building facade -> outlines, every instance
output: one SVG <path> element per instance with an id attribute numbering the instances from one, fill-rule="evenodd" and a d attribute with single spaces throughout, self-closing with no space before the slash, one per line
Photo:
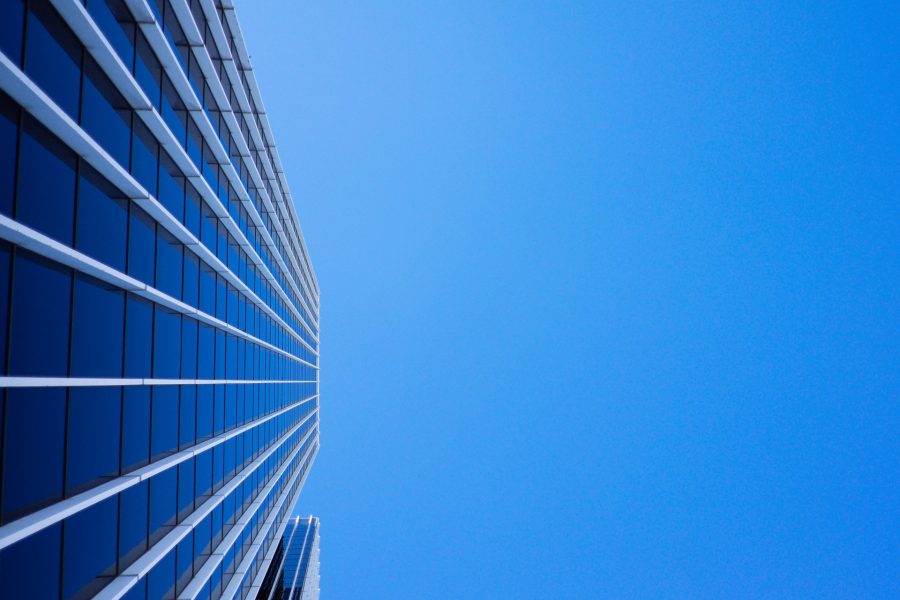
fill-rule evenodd
<path id="1" fill-rule="evenodd" d="M 320 596 L 319 554 L 320 550 L 319 519 L 312 516 L 306 518 L 295 517 L 288 525 L 257 595 L 257 600 L 318 600 Z"/>
<path id="2" fill-rule="evenodd" d="M 318 448 L 318 340 L 319 290 L 231 0 L 4 0 L 0 22 L 0 598 L 254 598 L 276 552 Z"/>

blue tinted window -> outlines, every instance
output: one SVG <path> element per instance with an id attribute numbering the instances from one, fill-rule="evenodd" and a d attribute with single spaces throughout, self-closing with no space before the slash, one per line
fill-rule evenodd
<path id="1" fill-rule="evenodd" d="M 0 91 L 0 213 L 7 215 L 12 215 L 15 179 L 17 146 L 18 142 L 19 114 L 21 109 L 7 96 Z M 15 7 L 19 6 L 19 2 L 15 0 Z M 5 24 L 0 24 L 1 29 Z M 0 34 L 4 30 L 0 29 Z"/>
<path id="2" fill-rule="evenodd" d="M 182 221 L 184 217 L 185 187 L 185 178 L 181 173 L 179 169 L 174 162 L 165 152 L 161 152 L 161 164 L 159 180 L 159 194 L 158 198 L 162 204 L 177 220 Z"/>
<path id="3" fill-rule="evenodd" d="M 182 448 L 193 445 L 195 441 L 196 413 L 196 386 L 192 385 L 181 386 L 179 432 L 179 447 Z"/>
<path id="4" fill-rule="evenodd" d="M 4 597 L 12 599 L 41 598 L 58 598 L 60 593 L 60 584 L 59 577 L 60 569 L 61 523 L 56 523 L 0 551 L 0 588 L 4 593 Z"/>
<path id="5" fill-rule="evenodd" d="M 161 456 L 171 452 L 177 448 L 178 432 L 178 418 L 179 414 L 178 401 L 178 386 L 158 385 L 152 387 L 151 459 L 154 460 Z"/>
<path id="6" fill-rule="evenodd" d="M 182 520 L 191 513 L 194 507 L 193 501 L 194 497 L 194 460 L 190 459 L 178 465 L 178 500 L 177 504 L 178 512 L 178 521 Z"/>
<path id="7" fill-rule="evenodd" d="M 186 108 L 179 95 L 169 78 L 163 75 L 162 116 L 165 122 L 182 147 L 187 142 L 187 113 Z"/>
<path id="8" fill-rule="evenodd" d="M 153 335 L 153 305 L 146 301 L 132 294 L 127 294 L 125 345 L 125 377 L 140 378 L 150 377 L 151 371 L 151 342 Z"/>
<path id="9" fill-rule="evenodd" d="M 157 259 L 156 263 L 157 269 L 156 287 L 161 291 L 177 299 L 181 299 L 182 287 L 182 271 L 183 265 L 182 244 L 161 227 L 158 232 L 157 245 Z"/>
<path id="10" fill-rule="evenodd" d="M 189 231 L 195 236 L 199 238 L 200 234 L 200 210 L 201 202 L 199 193 L 190 182 L 186 186 L 186 195 L 184 224 Z"/>
<path id="11" fill-rule="evenodd" d="M 205 203 L 201 208 L 200 231 L 200 239 L 204 246 L 214 253 L 216 252 L 218 220 L 210 208 Z"/>
<path id="12" fill-rule="evenodd" d="M 12 0 L 4 3 L 4 18 L 0 20 L 0 50 L 17 66 L 21 66 L 22 44 L 22 36 L 24 29 L 24 2 L 20 0 Z"/>
<path id="13" fill-rule="evenodd" d="M 79 176 L 75 246 L 78 250 L 120 271 L 125 271 L 126 261 L 126 246 L 128 222 L 128 203 L 114 187 L 86 163 L 81 163 Z"/>
<path id="14" fill-rule="evenodd" d="M 147 463 L 149 458 L 151 409 L 150 402 L 150 388 L 143 386 L 124 386 L 122 429 L 122 471 L 126 472 Z"/>
<path id="15" fill-rule="evenodd" d="M 200 268 L 199 293 L 199 309 L 206 314 L 215 315 L 215 304 L 216 276 L 215 272 L 204 264 L 201 264 Z"/>
<path id="16" fill-rule="evenodd" d="M 0 242 L 0 374 L 5 374 L 6 370 L 6 344 L 8 328 L 8 314 L 9 296 L 11 269 L 11 246 L 5 242 Z M 0 421 L 0 434 L 2 434 L 2 421 Z"/>
<path id="17" fill-rule="evenodd" d="M 213 402 L 213 389 L 211 385 L 199 385 L 197 388 L 197 420 L 196 425 L 197 439 L 202 440 L 208 437 L 212 434 Z"/>
<path id="18" fill-rule="evenodd" d="M 136 39 L 135 77 L 138 83 L 153 105 L 159 110 L 160 108 L 161 86 L 162 68 L 144 34 L 138 30 Z"/>
<path id="19" fill-rule="evenodd" d="M 88 11 L 127 68 L 131 70 L 134 59 L 134 46 L 135 24 L 123 2 L 119 0 L 88 0 L 87 5 Z"/>
<path id="20" fill-rule="evenodd" d="M 68 364 L 68 339 L 71 277 L 70 273 L 41 258 L 21 250 L 16 251 L 13 280 L 11 332 L 10 330 L 10 375 L 66 376 Z"/>
<path id="21" fill-rule="evenodd" d="M 225 379 L 225 374 L 224 370 L 225 364 L 225 338 L 226 334 L 220 330 L 216 330 L 215 366 L 215 375 L 216 379 Z"/>
<path id="22" fill-rule="evenodd" d="M 20 150 L 18 188 L 16 208 L 16 218 L 25 224 L 67 245 L 72 245 L 74 214 L 75 184 L 75 155 L 41 125 L 30 116 L 25 118 Z"/>
<path id="23" fill-rule="evenodd" d="M 196 456 L 195 489 L 195 495 L 198 506 L 212 491 L 212 452 L 208 450 Z"/>
<path id="24" fill-rule="evenodd" d="M 119 569 L 123 570 L 147 549 L 148 519 L 148 482 L 144 481 L 127 489 L 120 494 L 119 555 L 120 560 Z"/>
<path id="25" fill-rule="evenodd" d="M 177 471 L 173 469 L 168 469 L 150 478 L 150 541 L 151 545 L 164 536 L 175 524 L 177 488 Z"/>
<path id="26" fill-rule="evenodd" d="M 125 298 L 124 292 L 112 288 L 95 279 L 77 273 L 74 284 L 71 359 L 71 377 L 120 377 L 122 372 L 122 344 L 124 324 Z"/>
<path id="27" fill-rule="evenodd" d="M 191 579 L 192 575 L 193 551 L 193 533 L 189 532 L 186 537 L 179 542 L 176 549 L 176 593 L 181 593 L 185 588 Z"/>
<path id="28" fill-rule="evenodd" d="M 85 488 L 103 478 L 117 475 L 120 464 L 119 458 L 120 442 L 120 417 L 122 397 L 121 387 L 74 387 L 70 389 L 68 420 L 66 482 L 67 496 Z"/>
<path id="29" fill-rule="evenodd" d="M 129 219 L 128 262 L 128 274 L 146 283 L 154 282 L 156 233 L 156 223 L 147 213 L 132 203 Z"/>
<path id="30" fill-rule="evenodd" d="M 182 326 L 182 342 L 181 379 L 197 379 L 197 346 L 198 324 L 196 320 L 184 316 Z"/>
<path id="31" fill-rule="evenodd" d="M 63 598 L 86 597 L 99 591 L 109 580 L 110 576 L 115 575 L 117 554 L 117 539 L 118 499 L 114 496 L 76 513 L 65 520 L 64 525 L 63 584 Z"/>
<path id="32" fill-rule="evenodd" d="M 78 121 L 79 93 L 81 74 L 81 47 L 75 36 L 48 2 L 31 2 L 32 11 L 28 18 L 25 54 L 25 71 L 46 94 L 74 120 Z"/>
<path id="33" fill-rule="evenodd" d="M 171 551 L 158 563 L 152 568 L 147 577 L 147 590 L 148 598 L 163 600 L 173 600 L 175 596 L 175 552 Z"/>
<path id="34" fill-rule="evenodd" d="M 184 253 L 183 286 L 183 301 L 193 307 L 198 307 L 199 299 L 199 258 L 191 251 L 185 248 Z"/>
<path id="35" fill-rule="evenodd" d="M 198 376 L 198 379 L 213 379 L 214 373 L 215 331 L 209 326 L 201 323 L 199 330 Z"/>
<path id="36" fill-rule="evenodd" d="M 6 522 L 59 499 L 63 488 L 63 444 L 65 432 L 66 388 L 12 388 L 7 390 L 4 449 L 3 453 L 2 520 Z"/>
<path id="37" fill-rule="evenodd" d="M 86 132 L 124 168 L 128 168 L 130 156 L 131 128 L 132 111 L 126 101 L 92 58 L 86 56 L 82 117 L 81 123 Z"/>
<path id="38" fill-rule="evenodd" d="M 214 388 L 213 429 L 214 434 L 217 435 L 223 431 L 224 427 L 224 385 L 220 384 L 216 384 L 212 387 Z"/>
<path id="39" fill-rule="evenodd" d="M 158 378 L 170 378 L 175 379 L 179 378 L 180 366 L 180 355 L 181 315 L 170 311 L 156 304 L 155 309 L 154 336 L 154 356 L 153 377 Z"/>
<path id="40" fill-rule="evenodd" d="M 134 119 L 133 126 L 132 161 L 131 172 L 141 185 L 155 198 L 158 194 L 159 145 L 150 131 L 140 119 Z"/>

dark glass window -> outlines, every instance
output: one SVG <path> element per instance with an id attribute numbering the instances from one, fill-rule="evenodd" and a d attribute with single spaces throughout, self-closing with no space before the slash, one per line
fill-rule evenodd
<path id="1" fill-rule="evenodd" d="M 129 166 L 132 112 L 129 105 L 93 59 L 88 54 L 85 64 L 85 73 L 81 124 L 87 133 L 126 170 Z"/>
<path id="2" fill-rule="evenodd" d="M 176 551 L 176 593 L 181 593 L 185 588 L 191 579 L 193 573 L 192 569 L 193 557 L 193 532 L 189 532 L 186 537 L 178 543 Z"/>
<path id="3" fill-rule="evenodd" d="M 132 141 L 132 157 L 131 172 L 140 184 L 154 197 L 158 196 L 159 146 L 153 135 L 144 123 L 139 119 L 134 119 Z"/>
<path id="4" fill-rule="evenodd" d="M 0 50 L 17 66 L 21 66 L 22 44 L 22 36 L 24 29 L 24 2 L 20 0 L 12 0 L 4 3 L 4 18 L 0 20 Z"/>
<path id="5" fill-rule="evenodd" d="M 0 213 L 7 215 L 12 215 L 15 182 L 16 160 L 18 141 L 19 118 L 20 110 L 17 104 L 0 91 Z M 16 7 L 20 6 L 19 1 L 15 0 L 12 4 Z M 5 21 L 0 27 L 5 27 Z M 1 34 L 4 29 L 0 29 Z"/>
<path id="6" fill-rule="evenodd" d="M 11 270 L 12 249 L 8 243 L 0 241 L 0 374 L 6 374 L 6 345 L 8 326 L 10 278 Z M 0 416 L 0 438 L 2 438 L 2 416 Z M 2 403 L 0 403 L 0 412 L 2 412 Z"/>
<path id="7" fill-rule="evenodd" d="M 185 248 L 184 253 L 183 288 L 183 301 L 193 307 L 198 307 L 199 301 L 199 273 L 200 265 L 199 258 L 190 249 Z"/>
<path id="8" fill-rule="evenodd" d="M 3 463 L 3 476 L 2 521 L 7 522 L 61 498 L 63 487 L 63 445 L 65 433 L 66 388 L 11 388 L 7 390 Z"/>
<path id="9" fill-rule="evenodd" d="M 155 108 L 160 109 L 161 89 L 162 68 L 154 53 L 152 48 L 142 32 L 138 30 L 136 38 L 135 78 L 140 86 Z"/>
<path id="10" fill-rule="evenodd" d="M 190 459 L 178 465 L 178 521 L 182 520 L 191 513 L 194 507 L 193 501 L 194 497 L 194 460 Z"/>
<path id="11" fill-rule="evenodd" d="M 63 590 L 63 598 L 85 598 L 96 593 L 115 575 L 116 565 L 118 502 L 117 497 L 113 496 L 74 514 L 64 521 Z"/>
<path id="12" fill-rule="evenodd" d="M 134 61 L 134 40 L 136 26 L 125 4 L 120 0 L 87 0 L 87 8 L 94 20 L 130 72 Z"/>
<path id="13" fill-rule="evenodd" d="M 198 373 L 198 379 L 213 379 L 214 373 L 215 331 L 209 326 L 201 323 L 199 333 Z"/>
<path id="14" fill-rule="evenodd" d="M 180 355 L 181 315 L 167 310 L 156 304 L 155 310 L 154 337 L 153 347 L 154 352 L 153 378 L 179 379 L 180 367 Z"/>
<path id="15" fill-rule="evenodd" d="M 71 377 L 120 377 L 122 372 L 122 345 L 124 322 L 125 298 L 124 293 L 88 276 L 77 273 L 74 284 L 71 359 Z"/>
<path id="16" fill-rule="evenodd" d="M 67 495 L 71 495 L 105 478 L 117 475 L 120 464 L 119 456 L 120 442 L 120 417 L 122 397 L 121 387 L 109 387 L 73 387 L 70 391 L 68 415 L 68 421 L 66 481 Z"/>
<path id="17" fill-rule="evenodd" d="M 188 317 L 184 317 L 182 323 L 182 342 L 181 375 L 181 379 L 197 379 L 197 346 L 198 324 L 196 320 Z"/>
<path id="18" fill-rule="evenodd" d="M 151 437 L 151 459 L 154 460 L 177 449 L 179 406 L 178 408 L 179 393 L 178 386 L 162 385 L 152 386 Z"/>
<path id="19" fill-rule="evenodd" d="M 5 598 L 15 599 L 36 598 L 58 598 L 60 593 L 60 571 L 61 523 L 56 523 L 0 551 L 0 587 L 3 591 Z"/>
<path id="20" fill-rule="evenodd" d="M 147 590 L 148 598 L 163 600 L 174 600 L 175 596 L 175 551 L 171 551 L 152 568 L 147 577 Z"/>
<path id="21" fill-rule="evenodd" d="M 197 385 L 197 419 L 196 430 L 197 440 L 202 440 L 209 437 L 212 433 L 213 397 L 213 390 L 211 385 Z"/>
<path id="22" fill-rule="evenodd" d="M 209 315 L 215 315 L 216 278 L 216 273 L 210 268 L 204 264 L 200 264 L 199 308 L 201 311 Z"/>
<path id="23" fill-rule="evenodd" d="M 119 571 L 123 570 L 147 549 L 148 523 L 148 482 L 144 481 L 127 489 L 120 494 L 119 549 Z"/>
<path id="24" fill-rule="evenodd" d="M 170 79 L 164 75 L 163 80 L 162 110 L 161 114 L 166 124 L 180 144 L 183 148 L 187 140 L 187 111 L 185 106 Z"/>
<path id="25" fill-rule="evenodd" d="M 212 491 L 212 452 L 208 450 L 196 456 L 195 493 L 196 501 L 199 506 L 205 498 L 209 496 Z"/>
<path id="26" fill-rule="evenodd" d="M 194 236 L 199 238 L 200 234 L 200 209 L 202 202 L 200 198 L 200 194 L 195 188 L 193 184 L 189 183 L 186 186 L 186 196 L 184 225 Z"/>
<path id="27" fill-rule="evenodd" d="M 150 388 L 145 386 L 124 386 L 122 429 L 122 444 L 121 471 L 126 472 L 132 470 L 147 463 L 149 458 L 151 409 L 150 404 Z"/>
<path id="28" fill-rule="evenodd" d="M 179 431 L 179 447 L 184 448 L 193 445 L 195 441 L 196 401 L 196 386 L 192 385 L 181 386 Z"/>
<path id="29" fill-rule="evenodd" d="M 74 213 L 76 156 L 45 128 L 30 116 L 26 116 L 21 141 L 19 161 L 18 193 L 16 207 L 16 218 L 23 223 L 67 245 L 72 245 Z"/>
<path id="30" fill-rule="evenodd" d="M 49 2 L 32 2 L 27 25 L 27 35 L 25 53 L 25 71 L 40 88 L 76 122 L 78 117 L 81 70 L 81 46 L 77 39 Z"/>
<path id="31" fill-rule="evenodd" d="M 149 302 L 129 293 L 127 297 L 125 338 L 125 377 L 136 378 L 143 378 L 150 377 L 151 371 L 151 350 L 153 335 L 153 305 Z"/>
<path id="32" fill-rule="evenodd" d="M 79 170 L 77 211 L 75 245 L 76 249 L 124 273 L 126 266 L 126 246 L 128 223 L 128 202 L 118 190 L 86 163 L 82 163 Z"/>
<path id="33" fill-rule="evenodd" d="M 183 263 L 182 244 L 175 238 L 161 227 L 158 231 L 157 244 L 157 256 L 156 265 L 157 269 L 156 286 L 159 290 L 177 299 L 181 299 L 182 293 L 182 273 Z"/>
<path id="34" fill-rule="evenodd" d="M 17 250 L 14 262 L 10 341 L 9 371 L 11 375 L 52 376 L 66 376 L 68 363 L 70 291 L 71 274 L 52 263 L 25 251 Z"/>
<path id="35" fill-rule="evenodd" d="M 167 469 L 150 478 L 150 545 L 155 543 L 171 530 L 175 523 L 177 490 L 177 471 L 173 469 Z"/>
<path id="36" fill-rule="evenodd" d="M 160 158 L 161 162 L 159 188 L 159 199 L 163 206 L 179 221 L 183 221 L 184 215 L 185 189 L 185 178 L 178 167 L 166 152 L 160 152 Z"/>
<path id="37" fill-rule="evenodd" d="M 148 214 L 134 204 L 132 204 L 129 217 L 128 266 L 128 274 L 146 283 L 152 283 L 154 279 L 156 234 L 156 223 Z"/>

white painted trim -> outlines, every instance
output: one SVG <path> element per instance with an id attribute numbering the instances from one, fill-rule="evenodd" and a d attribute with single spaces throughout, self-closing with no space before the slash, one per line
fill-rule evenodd
<path id="1" fill-rule="evenodd" d="M 230 379 L 174 379 L 152 378 L 124 378 L 56 377 L 0 376 L 0 388 L 90 387 L 129 386 L 201 385 L 242 385 L 265 384 L 314 384 L 317 380 L 274 380 Z"/>

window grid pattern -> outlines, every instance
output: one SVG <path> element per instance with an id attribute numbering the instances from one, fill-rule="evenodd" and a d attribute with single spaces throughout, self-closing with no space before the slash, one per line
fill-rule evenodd
<path id="1" fill-rule="evenodd" d="M 249 597 L 267 570 L 318 449 L 318 287 L 231 3 L 197 0 L 9 0 L 0 32 L 0 591 L 13 597 L 190 598 Z"/>

